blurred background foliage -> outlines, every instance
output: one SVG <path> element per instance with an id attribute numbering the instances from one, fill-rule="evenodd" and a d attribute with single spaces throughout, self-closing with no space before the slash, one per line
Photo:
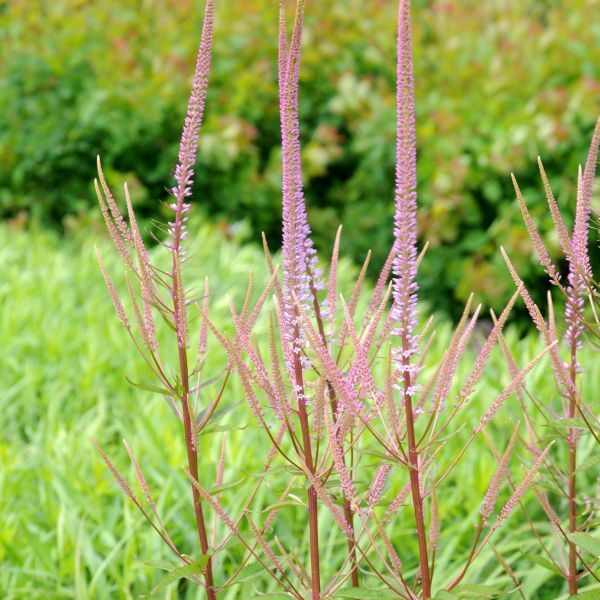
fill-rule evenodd
<path id="1" fill-rule="evenodd" d="M 577 163 L 583 162 L 600 105 L 600 20 L 590 17 L 600 11 L 600 0 L 508 0 L 489 2 L 470 0 L 414 0 L 414 16 L 421 237 L 432 245 L 420 272 L 424 293 L 438 308 L 453 314 L 472 289 L 486 303 L 498 309 L 513 288 L 497 250 L 505 245 L 528 283 L 544 276 L 534 262 L 509 179 L 510 170 L 516 173 L 528 202 L 553 251 L 558 252 L 537 171 L 536 156 L 542 155 L 559 201 L 568 216 L 573 213 Z M 82 0 L 6 0 L 0 4 L 0 217 L 18 225 L 34 220 L 54 227 L 86 228 L 97 213 L 91 183 L 95 173 L 95 154 L 100 154 L 114 186 L 127 179 L 139 209 L 148 219 L 161 216 L 174 161 L 201 23 L 201 3 L 197 0 L 144 0 L 89 2 Z M 310 218 L 319 249 L 328 252 L 338 224 L 344 223 L 343 251 L 359 261 L 371 247 L 375 273 L 390 247 L 394 164 L 395 0 L 336 0 L 308 3 L 301 86 L 301 110 L 304 169 Z M 262 229 L 276 248 L 280 237 L 280 160 L 276 88 L 276 49 L 277 3 L 272 0 L 218 0 L 212 76 L 196 186 L 195 210 L 219 222 L 225 232 L 245 230 L 247 240 L 257 241 Z"/>

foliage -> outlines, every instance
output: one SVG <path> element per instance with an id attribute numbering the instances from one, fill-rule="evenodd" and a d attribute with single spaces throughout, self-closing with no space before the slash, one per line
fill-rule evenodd
<path id="1" fill-rule="evenodd" d="M 186 458 L 170 408 L 151 393 L 130 387 L 123 375 L 137 382 L 147 381 L 141 357 L 123 351 L 127 336 L 115 316 L 95 260 L 93 244 L 98 244 L 111 271 L 118 265 L 101 233 L 70 236 L 65 240 L 40 230 L 24 232 L 0 226 L 0 243 L 3 271 L 0 302 L 12 307 L 1 314 L 0 335 L 6 350 L 0 354 L 0 389 L 0 587 L 6 600 L 79 598 L 94 597 L 100 600 L 140 598 L 158 584 L 162 574 L 149 561 L 171 560 L 160 540 L 125 499 L 92 446 L 91 438 L 96 436 L 128 479 L 136 479 L 121 438 L 126 438 L 146 470 L 150 485 L 161 490 L 159 508 L 165 510 L 165 520 L 178 528 L 177 542 L 190 554 L 196 542 L 191 519 L 191 503 L 179 467 Z M 261 252 L 229 243 L 213 228 L 193 226 L 199 234 L 190 240 L 190 279 L 207 274 L 217 297 L 212 318 L 225 331 L 230 319 L 224 296 L 229 293 L 238 307 L 243 301 L 247 273 L 255 271 L 257 287 L 264 284 Z M 469 454 L 449 479 L 443 518 L 448 521 L 447 539 L 452 541 L 437 560 L 445 569 L 464 562 L 475 516 L 467 507 L 477 506 L 496 463 L 491 452 Z M 539 550 L 526 524 L 517 513 L 498 547 L 513 565 L 528 600 L 555 600 L 565 593 L 558 575 L 536 561 Z M 267 452 L 264 437 L 253 427 L 229 435 L 229 455 L 237 459 L 226 468 L 225 480 L 236 481 L 235 469 L 250 473 L 260 471 L 260 457 Z M 473 414 L 484 409 L 489 398 L 501 391 L 502 358 L 493 356 L 480 396 L 473 398 Z M 513 401 L 499 413 L 489 434 L 498 447 L 506 442 L 515 421 L 522 418 L 520 407 Z M 299 557 L 306 557 L 305 523 L 289 513 L 286 522 L 279 523 L 275 533 L 283 540 L 296 540 Z M 522 339 L 510 329 L 505 336 L 519 363 L 527 363 L 543 347 L 534 334 Z M 508 581 L 492 551 L 479 557 L 480 582 L 491 584 Z M 223 596 L 227 600 L 253 596 L 255 588 L 273 590 L 268 581 L 256 574 Z M 554 384 L 543 369 L 532 373 L 528 385 L 543 398 L 557 397 Z M 586 367 L 581 385 L 590 389 L 600 377 L 600 364 L 585 347 L 580 356 Z M 440 359 L 449 341 L 450 327 L 441 322 L 430 355 L 432 361 Z M 158 598 L 197 598 L 196 592 L 182 584 L 171 584 Z M 544 529 L 545 515 L 532 494 L 525 499 L 529 516 Z M 406 545 L 415 543 L 411 528 L 394 528 Z M 287 476 L 280 469 L 273 472 L 271 486 L 279 489 Z M 236 422 L 247 423 L 252 417 L 243 405 L 237 408 Z M 347 263 L 341 263 L 340 278 L 348 283 L 354 274 Z M 267 488 L 261 500 L 265 509 L 277 500 Z M 325 560 L 337 562 L 341 549 L 330 548 Z M 217 356 L 206 368 L 216 375 L 220 369 Z M 206 450 L 218 448 L 218 441 L 203 437 Z M 233 381 L 232 396 L 241 397 L 242 389 Z M 587 447 L 582 452 L 582 462 L 592 455 Z M 458 377 L 466 374 L 466 365 L 460 365 Z"/>
<path id="2" fill-rule="evenodd" d="M 431 242 L 430 256 L 421 273 L 425 290 L 436 284 L 435 305 L 455 313 L 472 291 L 498 311 L 510 294 L 510 281 L 496 252 L 500 241 L 512 255 L 524 256 L 516 265 L 527 283 L 539 282 L 539 275 L 525 260 L 526 242 L 506 173 L 515 169 L 553 258 L 560 252 L 536 184 L 535 157 L 546 156 L 548 173 L 568 172 L 582 159 L 596 115 L 599 89 L 600 29 L 588 16 L 596 10 L 596 0 L 485 2 L 420 1 L 415 16 L 416 89 L 419 155 L 420 232 Z M 87 157 L 102 154 L 107 175 L 112 181 L 127 178 L 140 215 L 155 216 L 175 157 L 182 107 L 178 101 L 188 88 L 188 74 L 200 28 L 192 0 L 159 2 L 90 3 L 73 0 L 22 2 L 3 2 L 0 26 L 4 54 L 0 63 L 0 211 L 12 219 L 24 210 L 53 223 L 89 207 L 93 167 Z M 381 262 L 391 239 L 388 226 L 394 157 L 391 151 L 394 83 L 392 66 L 394 2 L 350 0 L 310 4 L 303 60 L 301 103 L 305 186 L 316 245 L 327 252 L 338 223 L 345 222 L 344 248 L 358 260 L 372 247 L 376 265 Z M 203 210 L 229 223 L 250 218 L 253 231 L 266 230 L 271 246 L 279 244 L 278 123 L 276 109 L 276 2 L 244 0 L 242 20 L 239 1 L 223 0 L 217 8 L 214 72 L 195 193 Z M 559 203 L 573 194 L 573 181 L 564 177 L 552 181 Z"/>

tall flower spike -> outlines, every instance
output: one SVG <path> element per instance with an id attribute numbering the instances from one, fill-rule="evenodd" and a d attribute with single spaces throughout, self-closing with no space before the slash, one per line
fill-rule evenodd
<path id="1" fill-rule="evenodd" d="M 396 356 L 399 363 L 415 354 L 418 349 L 414 332 L 417 322 L 417 210 L 416 173 L 416 148 L 411 30 L 410 13 L 410 1 L 403 0 L 399 3 L 397 53 L 397 106 L 395 204 L 394 232 L 397 252 L 393 262 L 394 288 L 393 292 L 394 302 L 392 313 L 396 323 L 395 333 L 404 339 L 402 352 L 403 356 Z"/>
<path id="2" fill-rule="evenodd" d="M 299 72 L 303 22 L 304 0 L 298 0 L 294 25 L 289 50 L 286 49 L 285 21 L 283 5 L 280 9 L 279 70 L 280 117 L 282 150 L 282 185 L 283 241 L 282 245 L 284 276 L 284 284 L 283 289 L 286 351 L 287 359 L 291 359 L 291 352 L 300 353 L 304 344 L 298 334 L 299 328 L 294 296 L 303 304 L 309 305 L 311 298 L 310 285 L 311 277 L 319 278 L 316 267 L 316 254 L 310 237 L 311 233 L 307 218 L 303 188 L 299 131 L 298 100 Z"/>
<path id="3" fill-rule="evenodd" d="M 191 194 L 191 189 L 193 182 L 193 169 L 196 161 L 199 135 L 204 113 L 211 62 L 212 39 L 214 19 L 214 0 L 206 0 L 205 13 L 202 34 L 197 56 L 196 66 L 179 148 L 178 161 L 175 171 L 176 186 L 170 190 L 176 201 L 170 205 L 175 213 L 175 220 L 169 223 L 169 232 L 171 240 L 167 245 L 172 252 L 179 253 L 181 244 L 186 235 L 185 224 L 190 207 L 186 200 Z"/>

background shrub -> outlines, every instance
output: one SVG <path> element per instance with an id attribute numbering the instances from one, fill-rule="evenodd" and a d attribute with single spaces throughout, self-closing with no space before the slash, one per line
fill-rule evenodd
<path id="1" fill-rule="evenodd" d="M 513 288 L 497 251 L 500 241 L 508 248 L 525 280 L 534 287 L 539 275 L 530 265 L 530 249 L 507 173 L 514 169 L 542 232 L 551 232 L 550 219 L 537 183 L 536 156 L 541 154 L 549 174 L 565 173 L 551 183 L 568 216 L 575 204 L 571 172 L 582 162 L 597 114 L 600 89 L 600 25 L 589 17 L 597 8 L 597 0 L 508 0 L 502 4 L 469 0 L 419 1 L 414 12 L 421 233 L 432 245 L 422 270 L 422 288 L 436 286 L 438 307 L 452 313 L 472 290 L 498 310 Z M 49 224 L 62 225 L 66 216 L 86 211 L 93 201 L 94 156 L 100 152 L 110 180 L 128 179 L 141 215 L 156 216 L 175 157 L 183 108 L 178 100 L 186 95 L 201 22 L 193 0 L 98 3 L 69 0 L 20 2 L 9 0 L 0 7 L 0 41 L 5 52 L 0 61 L 0 216 L 12 219 L 24 212 Z M 316 244 L 327 250 L 339 222 L 345 222 L 344 252 L 359 259 L 372 247 L 376 272 L 392 239 L 389 224 L 393 181 L 394 47 L 395 3 L 382 0 L 339 0 L 310 3 L 303 58 L 301 103 L 306 189 Z M 274 247 L 279 242 L 280 198 L 278 121 L 276 95 L 276 4 L 267 0 L 221 0 L 217 12 L 214 64 L 196 186 L 197 207 L 228 225 L 249 220 L 252 241 L 265 229 Z M 546 240 L 552 253 L 559 249 L 549 233 Z"/>

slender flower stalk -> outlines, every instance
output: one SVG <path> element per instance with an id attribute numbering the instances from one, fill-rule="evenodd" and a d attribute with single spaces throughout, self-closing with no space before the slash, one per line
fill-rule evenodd
<path id="1" fill-rule="evenodd" d="M 286 36 L 284 7 L 280 4 L 279 53 L 280 115 L 282 148 L 283 238 L 282 248 L 283 256 L 283 306 L 285 357 L 294 385 L 300 423 L 303 454 L 309 474 L 313 478 L 315 470 L 303 372 L 310 364 L 304 353 L 306 342 L 302 339 L 297 302 L 310 306 L 311 296 L 311 281 L 316 269 L 316 253 L 312 245 L 303 191 L 299 129 L 298 95 L 301 48 L 304 13 L 304 0 L 297 0 L 295 18 L 289 49 Z M 317 492 L 314 483 L 307 489 L 311 568 L 311 591 L 313 600 L 321 599 Z"/>
<path id="2" fill-rule="evenodd" d="M 188 359 L 188 345 L 189 327 L 187 315 L 188 298 L 184 286 L 182 270 L 184 254 L 182 244 L 187 234 L 185 226 L 190 208 L 188 200 L 191 195 L 200 129 L 203 119 L 210 67 L 214 13 L 214 0 L 206 0 L 202 37 L 199 47 L 191 92 L 181 138 L 177 165 L 174 174 L 176 185 L 172 188 L 174 219 L 168 226 L 169 239 L 165 243 L 172 256 L 172 267 L 170 273 L 159 272 L 152 263 L 141 233 L 126 184 L 124 189 L 128 220 L 123 217 L 106 182 L 98 159 L 100 186 L 96 182 L 96 190 L 107 229 L 121 258 L 134 278 L 126 277 L 128 290 L 142 344 L 138 343 L 126 313 L 100 255 L 98 259 L 110 295 L 121 323 L 126 328 L 149 367 L 164 388 L 164 393 L 183 426 L 189 473 L 194 481 L 198 480 L 199 472 L 197 439 L 196 402 L 192 402 L 191 375 Z M 216 596 L 206 522 L 200 494 L 197 487 L 190 484 L 200 550 L 207 561 L 202 571 L 208 600 L 214 600 Z M 175 329 L 178 361 L 177 375 L 167 373 L 160 358 L 154 311 L 158 311 Z M 139 482 L 149 502 L 149 489 L 140 467 L 127 446 Z M 173 551 L 180 555 L 159 520 L 161 536 Z M 206 352 L 206 324 L 201 327 L 199 353 Z M 160 288 L 167 291 L 170 303 L 161 297 Z M 218 394 L 209 415 L 213 413 L 222 394 Z M 155 517 L 159 519 L 152 502 Z M 200 426 L 206 426 L 208 418 Z"/>
<path id="3" fill-rule="evenodd" d="M 424 600 L 431 598 L 431 585 L 427 544 L 421 488 L 418 451 L 416 445 L 413 410 L 413 399 L 416 389 L 415 381 L 418 367 L 410 361 L 418 351 L 415 329 L 417 325 L 417 205 L 416 146 L 410 5 L 409 0 L 400 0 L 398 9 L 397 72 L 396 180 L 394 230 L 397 252 L 393 261 L 393 304 L 392 313 L 396 326 L 394 333 L 401 339 L 400 347 L 395 352 L 396 367 L 402 374 L 401 392 L 405 414 L 411 487 L 420 557 L 420 571 Z"/>
<path id="4" fill-rule="evenodd" d="M 600 119 L 599 117 L 592 140 L 583 174 L 579 176 L 578 194 L 572 240 L 573 255 L 569 265 L 567 296 L 564 319 L 568 326 L 565 336 L 569 349 L 568 377 L 571 384 L 568 396 L 569 405 L 568 412 L 569 419 L 575 419 L 577 411 L 577 377 L 579 370 L 577 351 L 581 348 L 580 338 L 583 330 L 582 317 L 585 305 L 585 301 L 592 277 L 592 272 L 588 248 L 591 207 L 591 200 L 600 140 Z M 569 460 L 569 480 L 568 484 L 569 504 L 569 534 L 578 532 L 576 495 L 577 491 L 577 447 L 578 431 L 574 428 L 570 428 L 568 434 Z M 574 543 L 569 541 L 569 564 L 568 577 L 570 594 L 576 594 L 578 590 L 577 550 Z"/>
<path id="5" fill-rule="evenodd" d="M 199 480 L 198 457 L 198 450 L 196 442 L 195 421 L 190 396 L 190 377 L 187 354 L 188 335 L 187 304 L 182 277 L 182 243 L 187 235 L 185 227 L 190 207 L 187 200 L 191 195 L 191 188 L 193 181 L 193 170 L 196 160 L 200 128 L 203 120 L 210 68 L 214 19 L 214 0 L 206 0 L 204 20 L 201 40 L 198 51 L 195 71 L 181 138 L 177 165 L 175 169 L 176 186 L 171 190 L 176 201 L 171 206 L 175 214 L 175 220 L 169 223 L 169 234 L 171 239 L 166 245 L 172 251 L 171 294 L 173 306 L 173 318 L 176 333 L 182 391 L 181 404 L 189 472 L 194 482 Z M 203 555 L 209 555 L 209 545 L 202 500 L 197 486 L 192 485 L 192 494 L 199 541 Z M 212 558 L 209 556 L 205 572 L 207 596 L 209 600 L 216 598 L 212 565 Z"/>

